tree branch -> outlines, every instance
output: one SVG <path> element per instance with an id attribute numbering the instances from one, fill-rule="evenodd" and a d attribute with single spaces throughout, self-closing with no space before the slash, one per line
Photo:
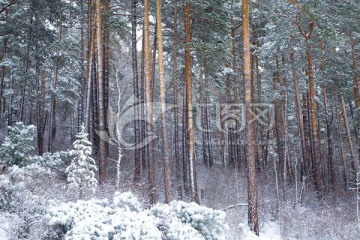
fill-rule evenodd
<path id="1" fill-rule="evenodd" d="M 0 14 L 1 13 L 7 9 L 7 8 L 16 3 L 17 0 L 13 0 L 11 1 L 0 10 Z"/>

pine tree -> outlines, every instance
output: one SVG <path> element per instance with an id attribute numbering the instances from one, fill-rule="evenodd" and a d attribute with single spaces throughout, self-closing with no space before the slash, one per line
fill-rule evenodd
<path id="1" fill-rule="evenodd" d="M 81 125 L 81 131 L 76 135 L 77 139 L 73 144 L 74 149 L 71 153 L 74 157 L 70 165 L 66 170 L 67 176 L 67 180 L 70 187 L 78 190 L 81 198 L 84 190 L 90 190 L 94 192 L 97 186 L 97 180 L 95 176 L 97 169 L 95 161 L 91 156 L 92 152 L 92 144 L 88 139 L 88 135 L 85 131 L 84 125 Z"/>

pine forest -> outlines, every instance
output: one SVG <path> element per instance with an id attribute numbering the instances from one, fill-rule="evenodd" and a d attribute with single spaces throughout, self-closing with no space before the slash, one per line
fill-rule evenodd
<path id="1" fill-rule="evenodd" d="M 360 240 L 360 0 L 57 0 L 0 0 L 0 239 L 65 240 L 145 240 L 261 240 L 301 239 L 308 240 Z"/>

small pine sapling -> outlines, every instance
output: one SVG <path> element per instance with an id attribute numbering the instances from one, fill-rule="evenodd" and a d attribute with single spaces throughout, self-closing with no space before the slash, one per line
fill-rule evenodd
<path id="1" fill-rule="evenodd" d="M 81 130 L 76 136 L 77 140 L 73 142 L 74 150 L 71 151 L 71 155 L 74 156 L 70 165 L 66 168 L 67 180 L 71 189 L 76 189 L 79 193 L 80 197 L 84 196 L 83 195 L 84 191 L 89 191 L 95 192 L 98 182 L 95 176 L 97 169 L 95 161 L 91 156 L 92 154 L 92 144 L 88 139 L 88 135 L 85 131 L 85 128 L 82 124 Z"/>

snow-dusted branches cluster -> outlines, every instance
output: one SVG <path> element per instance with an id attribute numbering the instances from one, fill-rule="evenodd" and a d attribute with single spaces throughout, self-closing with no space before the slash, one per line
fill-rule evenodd
<path id="1" fill-rule="evenodd" d="M 222 239 L 228 227 L 224 222 L 225 216 L 224 212 L 200 206 L 195 203 L 187 203 L 179 201 L 174 201 L 167 205 L 158 204 L 150 209 L 144 209 L 137 198 L 129 192 L 115 194 L 111 203 L 106 199 L 99 200 L 93 199 L 86 201 L 69 202 L 54 206 L 49 209 L 47 217 L 50 225 L 57 229 L 61 229 L 66 239 L 78 239 L 82 238 L 89 239 L 166 239 L 172 240 L 179 239 Z"/>

